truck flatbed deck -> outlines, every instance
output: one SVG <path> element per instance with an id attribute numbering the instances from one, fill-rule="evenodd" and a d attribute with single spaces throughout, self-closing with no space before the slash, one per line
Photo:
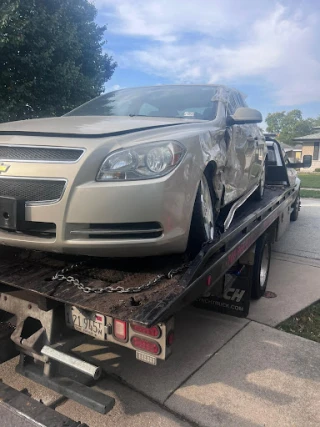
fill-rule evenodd
<path id="1" fill-rule="evenodd" d="M 200 307 L 244 317 L 249 311 L 251 296 L 258 298 L 264 294 L 267 285 L 271 254 L 271 243 L 279 238 L 286 230 L 291 220 L 297 220 L 300 207 L 300 182 L 291 172 L 289 179 L 288 168 L 300 167 L 300 164 L 287 166 L 278 141 L 268 138 L 269 159 L 267 165 L 267 185 L 263 201 L 258 202 L 245 198 L 243 205 L 239 207 L 242 201 L 221 213 L 217 226 L 218 233 L 214 241 L 206 243 L 198 254 L 190 261 L 186 254 L 164 257 L 137 259 L 92 259 L 42 253 L 0 246 L 0 325 L 5 325 L 0 338 L 2 348 L 3 362 L 20 351 L 20 360 L 17 371 L 31 379 L 101 413 L 109 412 L 114 404 L 114 399 L 87 386 L 88 380 L 78 380 L 79 372 L 96 380 L 101 373 L 101 368 L 79 359 L 71 351 L 89 335 L 101 340 L 124 346 L 134 351 L 138 360 L 154 365 L 160 360 L 166 360 L 171 353 L 174 335 L 174 314 L 183 307 L 194 302 Z M 8 408 L 14 410 L 16 399 L 21 403 L 20 397 L 6 387 L 0 387 L 0 397 L 11 402 Z M 118 292 L 106 293 L 96 293 L 99 288 L 111 287 Z M 26 409 L 26 416 L 36 420 L 40 409 L 36 407 L 32 417 Z M 63 372 L 59 368 L 68 366 L 68 377 Z M 228 224 L 237 206 L 238 208 L 229 228 Z M 134 287 L 135 292 L 125 292 Z M 63 420 L 58 425 L 65 425 Z"/>
<path id="2" fill-rule="evenodd" d="M 2 252 L 0 263 L 0 284 L 32 292 L 40 296 L 74 306 L 87 311 L 95 312 L 132 322 L 139 322 L 149 327 L 168 318 L 178 310 L 202 295 L 208 286 L 208 279 L 210 275 L 210 287 L 214 288 L 215 284 L 281 214 L 294 200 L 296 196 L 294 188 L 276 187 L 269 186 L 266 190 L 264 200 L 259 202 L 249 200 L 238 210 L 230 228 L 213 242 L 207 244 L 192 262 L 182 271 L 171 278 L 167 276 L 170 271 L 183 265 L 188 261 L 186 255 L 138 259 L 78 259 L 57 255 L 6 248 Z M 60 270 L 82 260 L 84 264 L 68 274 L 79 278 L 85 287 L 99 288 L 104 286 L 138 287 L 152 281 L 157 275 L 165 274 L 166 276 L 150 289 L 135 293 L 86 293 L 66 281 L 53 281 L 52 277 Z"/>

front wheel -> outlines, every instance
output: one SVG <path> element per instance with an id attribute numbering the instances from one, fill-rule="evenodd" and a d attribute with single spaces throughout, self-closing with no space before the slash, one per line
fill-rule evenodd
<path id="1" fill-rule="evenodd" d="M 188 245 L 188 250 L 192 255 L 196 255 L 201 249 L 202 245 L 206 242 L 214 239 L 215 229 L 215 216 L 214 212 L 215 200 L 214 194 L 208 183 L 207 177 L 203 173 L 198 189 L 194 206 L 190 229 Z"/>
<path id="2" fill-rule="evenodd" d="M 266 233 L 257 240 L 256 245 L 254 263 L 252 277 L 252 283 L 251 294 L 252 298 L 257 299 L 261 298 L 264 294 L 266 290 L 269 274 L 271 258 L 271 244 L 269 235 Z"/>

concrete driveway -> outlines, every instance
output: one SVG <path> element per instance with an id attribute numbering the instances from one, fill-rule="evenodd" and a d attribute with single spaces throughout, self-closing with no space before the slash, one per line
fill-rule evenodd
<path id="1" fill-rule="evenodd" d="M 320 344 L 274 329 L 278 323 L 320 298 L 320 202 L 303 198 L 300 218 L 294 223 L 282 241 L 275 245 L 268 288 L 278 296 L 272 299 L 263 298 L 259 301 L 253 302 L 247 319 L 238 319 L 190 307 L 178 314 L 176 322 L 176 343 L 172 357 L 168 361 L 153 367 L 136 361 L 134 353 L 124 348 L 89 342 L 76 350 L 85 358 L 100 363 L 107 374 L 106 378 L 98 382 L 96 388 L 116 397 L 116 405 L 110 413 L 104 416 L 89 410 L 70 400 L 62 402 L 60 396 L 14 373 L 15 359 L 0 365 L 0 379 L 18 389 L 27 388 L 31 395 L 55 407 L 57 411 L 75 420 L 80 420 L 93 427 L 110 426 L 210 426 L 320 426 Z"/>

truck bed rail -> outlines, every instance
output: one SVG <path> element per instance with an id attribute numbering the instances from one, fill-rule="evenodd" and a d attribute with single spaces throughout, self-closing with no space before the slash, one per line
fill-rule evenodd
<path id="1" fill-rule="evenodd" d="M 292 204 L 296 195 L 296 189 L 275 186 L 267 188 L 263 202 L 248 201 L 238 212 L 229 230 L 212 242 L 203 247 L 203 249 L 184 271 L 179 272 L 172 277 L 168 273 L 173 269 L 179 268 L 188 261 L 185 255 L 138 259 L 93 259 L 77 258 L 9 248 L 2 248 L 0 263 L 0 291 L 8 290 L 8 286 L 15 291 L 22 290 L 31 292 L 37 297 L 72 305 L 81 309 L 99 313 L 123 320 L 138 322 L 150 326 L 166 319 L 179 309 L 195 300 L 207 290 L 214 287 L 217 282 L 270 225 L 277 221 L 282 212 Z M 133 286 L 138 287 L 152 280 L 159 275 L 165 275 L 156 285 L 137 293 L 87 293 L 67 281 L 53 281 L 52 278 L 58 271 L 80 261 L 84 261 L 71 275 L 78 279 L 86 287 L 100 288 L 109 285 L 126 289 Z M 207 280 L 210 275 L 210 284 Z"/>

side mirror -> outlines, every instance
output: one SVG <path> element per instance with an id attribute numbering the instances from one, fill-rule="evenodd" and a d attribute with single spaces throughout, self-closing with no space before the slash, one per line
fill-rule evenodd
<path id="1" fill-rule="evenodd" d="M 235 124 L 246 124 L 259 123 L 263 121 L 261 113 L 257 110 L 245 107 L 241 107 L 236 110 L 234 114 L 227 117 L 227 126 L 231 126 Z"/>
<path id="2" fill-rule="evenodd" d="M 312 155 L 304 155 L 303 158 L 303 162 L 301 163 L 289 163 L 288 162 L 287 167 L 292 168 L 297 168 L 295 169 L 302 168 L 310 168 L 312 164 Z"/>
<path id="3" fill-rule="evenodd" d="M 303 168 L 310 168 L 312 165 L 312 155 L 304 155 L 303 158 Z"/>

